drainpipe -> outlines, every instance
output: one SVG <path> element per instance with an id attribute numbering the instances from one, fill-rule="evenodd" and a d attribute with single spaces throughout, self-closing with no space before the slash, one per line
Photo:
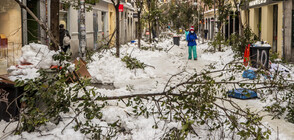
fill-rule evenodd
<path id="1" fill-rule="evenodd" d="M 283 0 L 283 27 L 282 31 L 284 32 L 282 32 L 283 36 L 282 34 L 283 38 L 282 49 L 282 54 L 283 52 L 282 57 L 283 58 L 285 58 L 285 50 L 284 52 L 285 48 L 284 50 L 285 44 L 285 0 Z"/>
<path id="2" fill-rule="evenodd" d="M 47 11 L 48 9 L 47 14 L 47 24 L 50 31 L 51 25 L 51 7 L 50 9 L 51 5 L 51 0 L 48 0 L 47 3 Z M 47 44 L 49 47 L 51 40 L 49 37 L 48 40 Z"/>
<path id="3" fill-rule="evenodd" d="M 24 12 L 22 8 L 20 8 L 21 10 L 21 22 L 22 20 L 21 24 L 21 28 L 22 42 L 22 46 L 24 46 L 24 14 L 23 16 Z"/>

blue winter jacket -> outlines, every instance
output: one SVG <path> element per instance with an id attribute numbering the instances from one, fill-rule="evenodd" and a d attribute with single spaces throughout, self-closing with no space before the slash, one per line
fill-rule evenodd
<path id="1" fill-rule="evenodd" d="M 190 31 L 186 39 L 188 42 L 188 46 L 193 46 L 197 45 L 196 41 L 197 37 L 196 33 L 193 33 L 193 35 Z"/>

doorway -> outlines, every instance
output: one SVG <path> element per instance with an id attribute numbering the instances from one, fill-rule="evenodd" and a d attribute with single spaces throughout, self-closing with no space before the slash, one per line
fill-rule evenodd
<path id="1" fill-rule="evenodd" d="M 115 29 L 116 31 L 115 26 L 115 19 L 114 15 L 115 17 L 114 12 L 110 12 L 110 16 L 109 14 L 110 18 L 109 20 L 110 22 L 110 32 L 109 39 L 113 39 L 111 41 L 111 45 L 115 45 L 114 44 L 115 37 L 113 37 L 115 33 Z"/>
<path id="2" fill-rule="evenodd" d="M 94 40 L 94 50 L 96 50 L 98 46 L 98 12 L 99 11 L 95 10 L 93 12 L 93 28 L 94 34 L 93 32 Z"/>
<path id="3" fill-rule="evenodd" d="M 258 8 L 258 36 L 260 41 L 261 39 L 261 18 L 262 12 L 261 14 L 262 10 L 261 8 Z"/>
<path id="4" fill-rule="evenodd" d="M 107 26 L 106 19 L 106 12 L 101 12 L 101 19 L 102 25 L 101 23 L 102 31 L 102 38 L 105 39 L 106 33 L 106 24 Z"/>
<path id="5" fill-rule="evenodd" d="M 229 39 L 228 38 L 228 33 L 229 35 L 228 31 L 229 32 L 228 28 L 229 30 L 229 23 L 228 25 L 229 20 L 226 20 L 225 25 L 225 40 Z"/>
<path id="6" fill-rule="evenodd" d="M 277 27 L 278 23 L 278 5 L 273 5 L 273 45 L 272 43 L 273 52 L 277 52 L 277 35 L 278 29 L 277 31 L 278 25 Z"/>
<path id="7" fill-rule="evenodd" d="M 235 13 L 236 17 L 235 15 L 235 33 L 239 34 L 239 23 L 240 25 L 239 20 L 238 14 L 239 14 L 237 10 Z"/>
<path id="8" fill-rule="evenodd" d="M 37 42 L 39 41 L 39 28 L 38 24 L 30 14 L 27 14 L 27 25 L 28 39 L 28 43 Z M 37 0 L 28 0 L 27 2 L 27 6 L 39 19 L 39 14 L 37 13 L 39 13 L 38 9 L 39 5 L 39 1 Z"/>
<path id="9" fill-rule="evenodd" d="M 209 17 L 208 19 L 208 29 L 207 27 L 208 33 L 207 32 L 208 36 L 207 34 L 208 37 L 206 38 L 211 39 L 211 21 Z"/>

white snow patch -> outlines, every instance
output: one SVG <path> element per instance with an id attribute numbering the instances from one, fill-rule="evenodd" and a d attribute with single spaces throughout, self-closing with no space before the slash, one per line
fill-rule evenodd
<path id="1" fill-rule="evenodd" d="M 53 60 L 52 56 L 57 53 L 57 52 L 49 50 L 48 46 L 40 44 L 32 43 L 29 44 L 22 47 L 22 55 L 19 60 L 18 63 L 18 67 L 14 66 L 9 67 L 8 70 L 10 76 L 9 77 L 10 80 L 14 81 L 18 79 L 23 79 L 21 80 L 28 79 L 33 79 L 39 76 L 39 73 L 36 72 L 40 69 L 49 69 L 52 65 L 56 65 L 59 63 L 58 62 Z"/>

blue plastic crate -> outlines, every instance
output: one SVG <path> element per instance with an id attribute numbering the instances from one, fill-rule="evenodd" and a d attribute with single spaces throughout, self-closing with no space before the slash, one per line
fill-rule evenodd
<path id="1" fill-rule="evenodd" d="M 242 88 L 237 88 L 239 89 L 234 89 L 227 92 L 228 93 L 228 97 L 230 97 L 240 99 L 249 99 L 256 98 L 258 97 L 256 92 L 251 90 Z"/>

